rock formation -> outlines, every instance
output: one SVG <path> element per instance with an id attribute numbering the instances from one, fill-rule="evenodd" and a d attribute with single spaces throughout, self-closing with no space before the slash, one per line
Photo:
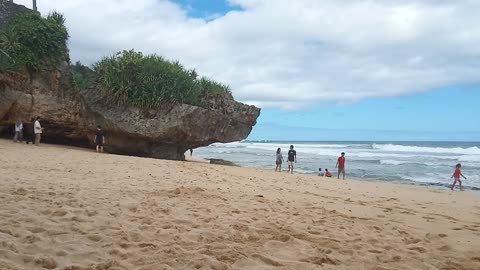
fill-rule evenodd
<path id="1" fill-rule="evenodd" d="M 20 12 L 26 11 L 30 10 L 29 9 L 21 5 L 17 5 L 9 1 L 5 0 L 0 0 L 0 27 L 2 27 L 13 17 Z"/>
<path id="2" fill-rule="evenodd" d="M 46 142 L 92 147 L 95 125 L 101 125 L 107 134 L 107 150 L 112 153 L 180 160 L 184 160 L 184 152 L 189 149 L 208 145 L 215 142 L 227 142 L 238 141 L 246 138 L 255 124 L 261 109 L 236 102 L 230 95 L 203 95 L 203 107 L 181 104 L 166 103 L 155 109 L 142 109 L 129 106 L 113 106 L 108 99 L 97 93 L 101 92 L 96 87 L 80 91 L 74 88 L 69 64 L 65 62 L 44 72 L 0 72 L 0 133 L 4 138 L 12 135 L 14 122 L 20 116 L 27 122 L 32 118 L 38 116 L 42 117 L 42 124 L 45 128 L 43 136 Z M 6 10 L 4 5 L 17 6 L 1 0 L 2 11 Z M 5 20 L 0 13 L 0 22 Z"/>

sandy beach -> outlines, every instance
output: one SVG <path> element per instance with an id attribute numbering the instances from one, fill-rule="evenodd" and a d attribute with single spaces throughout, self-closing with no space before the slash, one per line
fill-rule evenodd
<path id="1" fill-rule="evenodd" d="M 95 153 L 88 150 L 61 146 L 43 145 L 39 147 L 0 140 L 0 270 L 32 269 L 99 270 L 128 269 L 148 270 L 167 269 L 307 269 L 373 269 L 377 270 L 398 269 L 480 269 L 480 198 L 478 194 L 425 187 L 350 180 L 344 181 L 297 174 L 277 173 L 265 170 L 215 165 L 198 162 L 179 162 Z"/>

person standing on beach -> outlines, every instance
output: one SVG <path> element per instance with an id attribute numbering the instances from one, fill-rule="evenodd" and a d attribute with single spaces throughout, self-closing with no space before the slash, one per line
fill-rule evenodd
<path id="1" fill-rule="evenodd" d="M 34 127 L 35 141 L 35 145 L 38 146 L 40 145 L 41 135 L 43 131 L 43 127 L 42 129 L 40 122 L 40 117 L 37 117 L 35 122 L 34 123 Z"/>
<path id="2" fill-rule="evenodd" d="M 345 180 L 345 154 L 346 153 L 342 152 L 340 157 L 339 157 L 337 161 L 336 168 L 338 168 L 337 180 L 338 179 L 340 179 L 340 173 L 344 174 L 343 175 L 343 180 Z"/>
<path id="3" fill-rule="evenodd" d="M 15 134 L 13 140 L 15 142 L 19 141 L 22 142 L 23 140 L 23 128 L 24 130 L 23 124 L 21 118 L 18 118 L 15 125 Z"/>
<path id="4" fill-rule="evenodd" d="M 95 137 L 94 141 L 96 146 L 96 152 L 99 153 L 103 153 L 103 146 L 105 143 L 105 137 L 104 133 L 101 128 L 101 126 L 97 126 L 96 133 L 95 132 Z"/>
<path id="5" fill-rule="evenodd" d="M 281 152 L 281 148 L 278 148 L 276 154 L 276 167 L 275 171 L 281 172 L 281 168 L 284 158 L 283 160 L 283 156 Z"/>
<path id="6" fill-rule="evenodd" d="M 297 160 L 296 159 L 296 152 L 293 145 L 291 145 L 288 154 L 288 163 L 289 171 L 292 175 L 293 174 L 294 164 Z"/>
<path id="7" fill-rule="evenodd" d="M 454 181 L 451 187 L 451 190 L 453 190 L 456 183 L 458 180 L 460 189 L 462 191 L 464 190 L 462 186 L 462 181 L 460 180 L 460 176 L 462 176 L 465 180 L 467 179 L 461 172 L 461 165 L 459 162 L 456 166 L 455 170 L 452 176 L 450 177 L 454 179 Z"/>

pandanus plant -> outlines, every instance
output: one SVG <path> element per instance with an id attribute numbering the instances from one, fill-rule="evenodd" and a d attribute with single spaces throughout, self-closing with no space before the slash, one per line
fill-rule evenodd
<path id="1" fill-rule="evenodd" d="M 204 91 L 216 94 L 230 93 L 229 87 L 206 78 L 198 79 L 198 75 L 195 70 L 188 70 L 181 64 L 177 61 L 169 61 L 158 55 L 144 55 L 133 50 L 120 52 L 115 55 L 103 58 L 102 60 L 95 64 L 94 69 L 98 76 L 102 94 L 106 97 L 109 97 L 113 103 L 120 105 L 130 104 L 136 106 L 146 108 L 158 107 L 166 103 L 184 103 L 194 105 L 201 105 L 200 95 Z"/>

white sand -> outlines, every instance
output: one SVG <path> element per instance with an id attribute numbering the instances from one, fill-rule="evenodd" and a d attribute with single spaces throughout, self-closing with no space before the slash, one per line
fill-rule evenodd
<path id="1" fill-rule="evenodd" d="M 466 192 L 443 190 L 433 188 L 357 181 L 346 181 L 270 171 L 187 162 L 178 162 L 94 153 L 83 149 L 45 145 L 39 147 L 0 140 L 0 269 L 63 269 L 68 270 L 105 269 L 156 269 L 364 269 L 480 269 L 480 196 Z"/>

